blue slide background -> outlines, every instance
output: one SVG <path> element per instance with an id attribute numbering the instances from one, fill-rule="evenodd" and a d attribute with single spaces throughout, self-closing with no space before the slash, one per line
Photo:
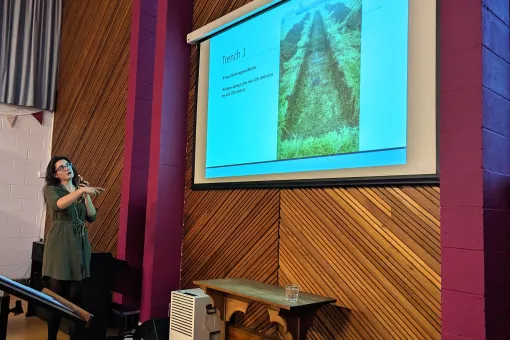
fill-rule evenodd
<path id="1" fill-rule="evenodd" d="M 240 164 L 272 160 L 275 159 L 277 143 L 277 121 L 279 86 L 280 26 L 280 11 L 271 11 L 265 15 L 256 17 L 237 27 L 211 39 L 209 66 L 210 70 L 207 132 L 206 167 L 234 164 Z M 266 75 L 272 73 L 272 77 L 241 87 L 247 91 L 223 98 L 222 94 L 228 93 L 223 88 Z M 234 54 L 238 50 L 242 56 L 245 48 L 246 57 L 224 65 L 222 56 Z M 255 70 L 226 80 L 222 77 L 254 66 Z"/>
<path id="2" fill-rule="evenodd" d="M 206 149 L 206 178 L 211 178 L 278 173 L 324 170 L 406 164 L 407 110 L 408 0 L 364 0 L 362 11 L 360 127 L 360 153 L 277 161 L 277 127 L 279 84 L 280 32 L 281 19 L 286 10 L 288 3 L 253 18 L 210 39 L 208 107 Z M 228 91 L 224 91 L 225 87 L 232 86 L 270 73 L 274 76 L 240 87 L 246 91 L 222 98 Z M 241 55 L 246 51 L 246 57 L 227 64 L 223 64 L 223 56 L 231 55 L 239 51 Z M 250 67 L 257 67 L 252 71 L 227 79 L 223 77 Z M 304 0 L 292 0 L 293 4 Z"/>
<path id="3" fill-rule="evenodd" d="M 362 10 L 362 21 L 360 99 L 360 151 L 383 149 L 407 146 L 407 113 L 408 41 L 408 0 L 364 0 Z"/>

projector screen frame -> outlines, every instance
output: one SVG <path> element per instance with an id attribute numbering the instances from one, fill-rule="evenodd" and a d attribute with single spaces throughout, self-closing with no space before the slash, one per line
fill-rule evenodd
<path id="1" fill-rule="evenodd" d="M 224 31 L 249 19 L 253 18 L 272 8 L 292 0 L 253 0 L 247 4 L 204 26 L 192 32 L 187 35 L 187 43 L 191 45 L 199 44 L 203 41 L 207 40 Z"/>
<path id="2" fill-rule="evenodd" d="M 310 179 L 282 180 L 248 181 L 238 181 L 215 183 L 195 183 L 196 154 L 198 103 L 198 96 L 200 61 L 200 51 L 201 43 L 214 37 L 243 23 L 267 12 L 292 0 L 281 0 L 275 2 L 261 10 L 254 10 L 249 14 L 240 14 L 245 16 L 240 20 L 233 18 L 234 22 L 230 22 L 224 25 L 220 28 L 215 28 L 213 32 L 205 34 L 201 38 L 196 38 L 192 41 L 188 40 L 190 44 L 197 45 L 197 68 L 195 79 L 194 124 L 193 132 L 192 167 L 192 173 L 191 190 L 219 190 L 271 188 L 280 189 L 323 187 L 349 187 L 372 186 L 401 186 L 440 185 L 439 156 L 440 143 L 439 136 L 439 126 L 440 62 L 440 46 L 439 42 L 440 34 L 440 9 L 438 5 L 438 0 L 434 0 L 436 10 L 435 17 L 435 26 L 436 28 L 435 39 L 435 126 L 436 148 L 435 152 L 436 164 L 436 169 L 434 174 L 415 175 L 405 175 L 365 177 L 332 178 Z"/>

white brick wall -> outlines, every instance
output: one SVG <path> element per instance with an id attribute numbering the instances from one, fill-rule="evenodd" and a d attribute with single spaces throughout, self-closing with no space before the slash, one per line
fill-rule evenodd
<path id="1" fill-rule="evenodd" d="M 18 112 L 25 109 L 0 104 L 0 274 L 15 279 L 26 277 L 29 275 L 32 242 L 41 238 L 43 234 L 44 220 L 44 200 L 42 196 L 43 179 L 39 178 L 40 171 L 45 169 L 50 157 L 53 122 L 53 114 L 45 112 L 42 127 L 32 115 L 20 115 L 12 128 L 3 115 Z"/>

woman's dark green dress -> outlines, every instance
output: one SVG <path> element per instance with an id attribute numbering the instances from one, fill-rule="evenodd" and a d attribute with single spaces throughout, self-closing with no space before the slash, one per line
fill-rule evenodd
<path id="1" fill-rule="evenodd" d="M 62 197 L 70 193 L 62 185 L 57 186 L 46 186 L 44 189 L 44 195 L 47 206 L 53 222 L 46 237 L 43 258 L 42 276 L 59 280 L 76 281 L 80 281 L 86 278 L 90 277 L 90 268 L 91 248 L 85 222 L 93 222 L 97 216 L 87 216 L 86 210 L 86 206 L 83 199 L 78 202 L 74 203 L 66 209 L 59 209 L 56 203 Z"/>

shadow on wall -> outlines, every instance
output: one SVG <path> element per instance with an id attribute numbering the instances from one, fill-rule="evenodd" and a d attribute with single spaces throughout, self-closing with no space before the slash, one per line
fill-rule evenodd
<path id="1" fill-rule="evenodd" d="M 316 338 L 325 339 L 330 339 L 334 338 L 336 334 L 348 334 L 348 331 L 346 330 L 351 322 L 351 317 L 352 315 L 349 309 L 333 305 L 326 305 L 320 309 L 317 313 L 317 315 L 314 319 L 312 327 L 309 331 L 309 335 L 313 334 Z M 325 324 L 324 321 L 329 319 L 330 320 L 334 320 L 334 323 L 329 324 Z M 334 334 L 329 332 L 331 328 L 336 329 Z"/>

